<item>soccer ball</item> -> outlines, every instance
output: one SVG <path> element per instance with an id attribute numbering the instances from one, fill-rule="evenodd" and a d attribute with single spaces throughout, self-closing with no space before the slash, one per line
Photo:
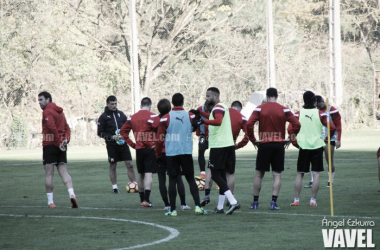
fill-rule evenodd
<path id="1" fill-rule="evenodd" d="M 196 184 L 197 186 L 199 191 L 203 191 L 205 188 L 205 181 L 203 180 L 196 179 L 195 182 L 196 180 Z"/>
<path id="2" fill-rule="evenodd" d="M 126 186 L 126 192 L 129 193 L 134 193 L 138 192 L 138 184 L 135 182 L 129 182 Z"/>

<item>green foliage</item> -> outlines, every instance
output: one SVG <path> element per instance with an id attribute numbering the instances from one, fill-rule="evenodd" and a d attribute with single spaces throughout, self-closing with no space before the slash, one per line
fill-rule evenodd
<path id="1" fill-rule="evenodd" d="M 28 124 L 24 118 L 22 117 L 14 117 L 10 128 L 10 135 L 8 139 L 6 147 L 11 148 L 23 148 L 27 147 L 29 138 L 29 133 Z"/>
<path id="2" fill-rule="evenodd" d="M 99 116 L 107 96 L 111 94 L 117 95 L 121 110 L 131 114 L 130 57 L 130 26 L 128 1 L 92 1 L 60 0 L 48 1 L 17 0 L 2 2 L 0 66 L 0 109 L 7 111 L 0 114 L 2 131 L 10 131 L 11 121 L 6 121 L 6 116 L 23 116 L 34 134 L 40 133 L 40 121 L 34 117 L 39 108 L 36 102 L 36 95 L 43 90 L 51 92 L 54 101 L 64 108 L 67 119 L 90 118 Z M 151 96 L 153 103 L 164 97 L 169 98 L 175 92 L 181 91 L 186 97 L 186 108 L 195 107 L 204 102 L 204 89 L 214 85 L 221 89 L 223 101 L 241 100 L 244 104 L 253 90 L 265 90 L 267 82 L 266 2 L 257 0 L 173 1 L 154 0 L 150 1 L 136 1 L 137 15 L 140 80 L 143 95 Z M 296 93 L 309 89 L 328 97 L 330 93 L 328 31 L 328 1 L 318 0 L 273 0 L 274 34 L 277 88 L 294 110 L 299 108 L 300 96 Z M 347 126 L 372 126 L 367 116 L 377 112 L 372 110 L 372 69 L 380 67 L 379 28 L 379 9 L 377 0 L 341 0 L 343 74 L 345 97 L 341 109 Z M 351 103 L 356 98 L 360 99 L 359 113 L 354 117 L 348 114 L 357 113 Z M 10 134 L 3 132 L 2 141 L 9 139 Z M 358 88 L 362 92 L 350 97 Z"/>

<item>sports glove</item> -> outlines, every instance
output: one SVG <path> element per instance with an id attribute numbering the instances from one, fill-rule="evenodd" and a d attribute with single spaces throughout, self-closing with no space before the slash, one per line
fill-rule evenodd
<path id="1" fill-rule="evenodd" d="M 204 120 L 202 119 L 200 120 L 195 120 L 192 124 L 193 127 L 198 127 L 203 124 L 204 124 Z"/>
<path id="2" fill-rule="evenodd" d="M 193 113 L 195 115 L 200 115 L 200 111 L 199 110 L 191 109 L 189 112 Z"/>
<path id="3" fill-rule="evenodd" d="M 120 139 L 115 142 L 119 145 L 124 145 L 125 144 L 125 140 L 124 139 Z M 117 129 L 115 132 L 116 135 L 120 135 L 120 129 Z"/>

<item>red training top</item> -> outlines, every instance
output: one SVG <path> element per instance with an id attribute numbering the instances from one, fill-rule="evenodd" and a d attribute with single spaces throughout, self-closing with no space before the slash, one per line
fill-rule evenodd
<path id="1" fill-rule="evenodd" d="M 120 130 L 120 134 L 130 147 L 135 149 L 154 148 L 154 140 L 155 134 L 151 131 L 147 132 L 143 132 L 143 128 L 147 121 L 158 116 L 151 112 L 147 110 L 140 110 L 129 118 L 127 120 L 123 125 Z M 135 144 L 129 137 L 129 134 L 132 129 L 136 142 Z"/>
<path id="2" fill-rule="evenodd" d="M 58 106 L 54 103 L 50 102 L 45 107 L 43 110 L 42 123 L 42 129 L 43 139 L 42 146 L 51 145 L 55 145 L 57 148 L 66 138 L 69 143 L 71 133 L 70 129 L 68 125 L 62 108 Z"/>
<path id="3" fill-rule="evenodd" d="M 276 102 L 268 102 L 263 104 L 256 107 L 252 113 L 248 121 L 247 126 L 247 130 L 250 142 L 255 142 L 256 140 L 254 133 L 254 124 L 259 121 L 259 139 L 261 143 L 276 142 L 285 142 L 285 126 L 287 121 L 292 125 L 291 130 L 288 130 L 291 139 L 295 139 L 295 135 L 297 135 L 300 129 L 300 124 L 297 118 L 293 114 L 291 110 L 280 104 Z"/>
<path id="4" fill-rule="evenodd" d="M 341 116 L 339 112 L 340 111 L 335 108 L 336 107 L 330 106 L 330 115 L 333 121 L 332 121 L 336 128 L 337 134 L 337 141 L 341 141 L 342 127 L 341 120 Z M 321 109 L 321 111 L 326 112 L 327 107 L 323 108 L 325 109 Z M 327 138 L 326 136 L 326 140 L 327 142 Z"/>
<path id="5" fill-rule="evenodd" d="M 229 108 L 230 117 L 232 130 L 233 138 L 235 143 L 235 147 L 237 148 L 241 148 L 245 146 L 248 143 L 249 139 L 247 133 L 246 126 L 247 122 L 247 118 L 241 114 L 238 110 L 231 108 Z M 243 130 L 245 134 L 243 139 L 237 144 L 236 143 L 237 138 L 240 132 L 240 130 Z"/>

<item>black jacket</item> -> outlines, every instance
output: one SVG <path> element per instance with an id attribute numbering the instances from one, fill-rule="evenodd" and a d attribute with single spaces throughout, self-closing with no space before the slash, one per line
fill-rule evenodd
<path id="1" fill-rule="evenodd" d="M 116 130 L 121 128 L 126 121 L 127 121 L 127 117 L 126 116 L 123 112 L 119 110 L 113 111 L 109 110 L 108 107 L 105 107 L 104 112 L 99 118 L 98 121 L 98 126 L 97 135 L 102 138 L 105 139 L 106 143 L 110 145 L 118 145 L 113 139 L 112 141 L 112 136 L 116 134 Z"/>

